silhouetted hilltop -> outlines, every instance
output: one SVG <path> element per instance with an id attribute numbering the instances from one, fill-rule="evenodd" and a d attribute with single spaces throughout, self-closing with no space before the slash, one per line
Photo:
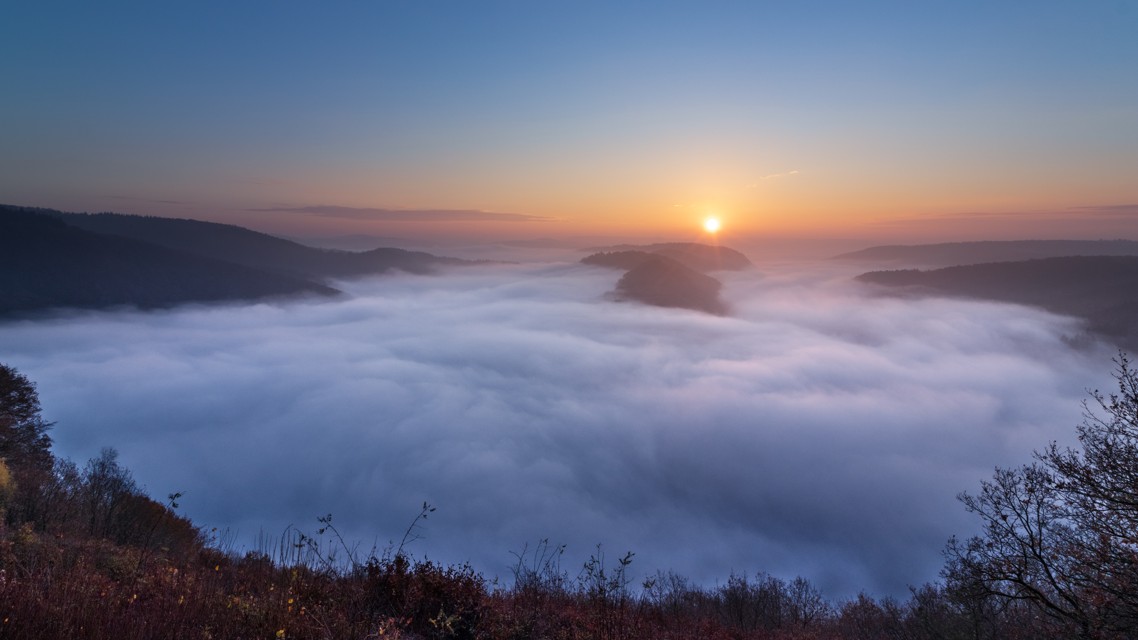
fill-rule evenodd
<path id="1" fill-rule="evenodd" d="M 726 305 L 718 298 L 722 284 L 717 280 L 688 267 L 676 260 L 660 255 L 650 255 L 647 259 L 624 274 L 617 283 L 615 292 L 618 298 L 631 299 L 656 306 L 686 308 L 721 315 L 726 313 Z"/>
<path id="2" fill-rule="evenodd" d="M 652 259 L 656 254 L 644 251 L 634 250 L 602 252 L 592 254 L 581 260 L 582 264 L 618 269 L 626 271 L 636 268 L 645 262 Z"/>
<path id="3" fill-rule="evenodd" d="M 623 245 L 595 248 L 598 252 L 583 259 L 582 263 L 619 268 L 631 268 L 641 261 L 635 254 L 654 254 L 671 258 L 692 269 L 703 272 L 719 270 L 741 270 L 753 267 L 753 263 L 742 253 L 727 247 L 707 245 L 695 243 L 658 243 L 646 245 Z M 633 265 L 627 267 L 622 264 Z"/>
<path id="4" fill-rule="evenodd" d="M 946 266 L 1015 261 L 1068 256 L 1138 255 L 1138 242 L 1129 240 L 1027 240 L 1023 241 L 995 241 L 963 242 L 917 245 L 895 245 L 877 246 L 835 256 L 835 260 L 904 264 L 908 266 Z"/>
<path id="5" fill-rule="evenodd" d="M 242 300 L 302 294 L 335 295 L 335 289 L 287 275 L 263 272 L 244 266 L 210 259 L 126 238 L 96 234 L 66 224 L 60 218 L 36 209 L 4 206 L 0 209 L 0 313 L 6 314 L 64 307 L 93 308 L 133 305 L 143 308 L 166 307 L 182 303 Z"/>
<path id="6" fill-rule="evenodd" d="M 345 278 L 380 273 L 393 269 L 422 274 L 444 265 L 471 264 L 464 260 L 435 256 L 428 253 L 392 248 L 379 248 L 363 252 L 354 252 L 316 248 L 237 226 L 203 221 L 107 213 L 90 214 L 51 212 L 66 223 L 92 232 L 125 237 L 209 258 L 238 264 L 257 269 L 312 279 Z"/>
<path id="7" fill-rule="evenodd" d="M 723 284 L 702 272 L 721 270 L 740 270 L 754 267 L 749 259 L 740 252 L 725 247 L 686 243 L 659 243 L 646 245 L 617 245 L 587 256 L 580 261 L 585 264 L 628 271 L 618 282 L 614 294 L 619 299 L 631 299 L 657 306 L 686 308 L 720 315 L 726 313 L 726 306 L 718 296 Z"/>
<path id="8" fill-rule="evenodd" d="M 1074 256 L 1021 261 L 958 266 L 926 271 L 914 270 L 880 271 L 866 273 L 857 277 L 858 281 L 899 288 L 899 292 L 917 295 L 943 294 L 1009 302 L 1039 307 L 1053 312 L 1085 319 L 1089 330 L 1116 341 L 1128 349 L 1138 349 L 1138 256 Z"/>

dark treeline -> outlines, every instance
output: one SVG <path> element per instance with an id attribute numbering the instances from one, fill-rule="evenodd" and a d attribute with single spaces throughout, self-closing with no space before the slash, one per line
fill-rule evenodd
<path id="1" fill-rule="evenodd" d="M 1138 632 L 1138 427 L 1138 377 L 1122 355 L 1118 358 L 1116 394 L 1093 393 L 1086 421 L 1078 428 L 1081 450 L 1045 447 L 1033 464 L 999 471 L 976 495 L 964 494 L 961 501 L 986 525 L 981 537 L 948 542 L 942 582 L 915 587 L 904 600 L 861 595 L 848 601 L 830 601 L 806 579 L 784 580 L 764 573 L 731 575 L 721 586 L 701 587 L 674 573 L 660 572 L 636 585 L 628 578 L 633 553 L 609 559 L 599 547 L 584 567 L 562 568 L 562 548 L 545 541 L 516 553 L 511 584 L 488 579 L 467 566 L 445 566 L 412 557 L 404 549 L 433 509 L 426 503 L 397 547 L 361 554 L 343 540 L 327 515 L 313 536 L 292 529 L 278 539 L 261 539 L 256 550 L 240 553 L 176 514 L 178 493 L 161 503 L 144 494 L 110 448 L 82 467 L 54 455 L 34 384 L 14 369 L 0 364 L 0 639 L 356 638 L 579 639 L 864 639 L 1131 638 Z"/>

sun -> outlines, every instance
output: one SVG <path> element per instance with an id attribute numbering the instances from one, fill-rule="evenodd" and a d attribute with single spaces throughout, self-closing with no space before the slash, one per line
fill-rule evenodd
<path id="1" fill-rule="evenodd" d="M 709 233 L 716 233 L 721 228 L 721 224 L 719 219 L 715 217 L 707 217 L 703 222 L 703 229 Z"/>

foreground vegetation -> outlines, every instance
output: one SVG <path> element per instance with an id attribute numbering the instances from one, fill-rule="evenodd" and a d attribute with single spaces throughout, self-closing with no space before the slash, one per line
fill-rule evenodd
<path id="1" fill-rule="evenodd" d="M 1096 408 L 1079 429 L 1081 451 L 1046 447 L 1031 466 L 997 472 L 978 495 L 961 498 L 987 525 L 982 537 L 948 543 L 943 582 L 912 589 L 907 600 L 877 599 L 865 595 L 843 602 L 828 601 L 807 581 L 738 573 L 716 588 L 700 587 L 673 573 L 660 573 L 634 586 L 627 577 L 631 554 L 610 561 L 600 549 L 579 571 L 560 566 L 562 548 L 543 542 L 517 553 L 510 585 L 482 576 L 468 566 L 444 566 L 409 556 L 403 546 L 359 556 L 342 540 L 328 516 L 314 536 L 295 531 L 244 554 L 233 552 L 177 514 L 177 493 L 161 504 L 142 492 L 110 448 L 82 467 L 54 457 L 34 386 L 15 370 L 0 364 L 0 639 L 89 638 L 93 639 L 326 638 L 630 639 L 634 638 L 787 639 L 1128 638 L 1138 632 L 1138 379 L 1120 356 L 1117 395 L 1092 394 Z M 407 532 L 406 543 L 432 508 L 426 504 Z"/>

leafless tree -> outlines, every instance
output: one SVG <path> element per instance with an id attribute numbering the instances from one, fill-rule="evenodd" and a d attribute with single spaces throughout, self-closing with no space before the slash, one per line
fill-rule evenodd
<path id="1" fill-rule="evenodd" d="M 984 533 L 967 541 L 949 540 L 945 573 L 949 583 L 979 589 L 982 595 L 1007 602 L 1024 601 L 1036 607 L 1067 634 L 1090 638 L 1131 638 L 1138 630 L 1138 376 L 1123 353 L 1115 361 L 1118 392 L 1107 396 L 1095 390 L 1085 404 L 1084 419 L 1078 428 L 1079 449 L 1063 448 L 1054 443 L 1036 454 L 1034 462 L 1016 469 L 997 469 L 991 480 L 983 482 L 979 493 L 959 496 L 967 509 L 982 518 Z"/>

